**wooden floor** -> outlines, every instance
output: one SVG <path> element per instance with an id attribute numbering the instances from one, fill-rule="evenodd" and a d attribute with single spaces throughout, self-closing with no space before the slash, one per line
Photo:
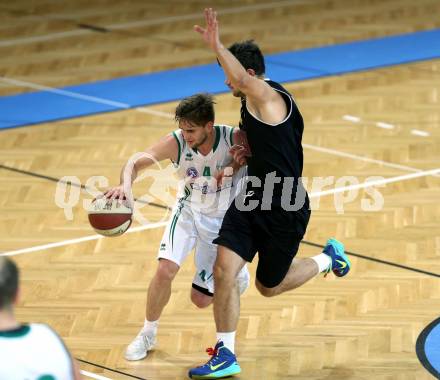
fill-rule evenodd
<path id="1" fill-rule="evenodd" d="M 415 380 L 432 378 L 416 359 L 415 342 L 422 328 L 439 315 L 440 303 L 440 177 L 423 172 L 440 167 L 440 60 L 429 61 L 285 85 L 295 96 L 305 118 L 304 146 L 306 178 L 356 176 L 361 183 L 368 177 L 377 176 L 396 180 L 379 189 L 385 200 L 380 211 L 365 212 L 361 201 L 371 199 L 362 188 L 352 202 L 345 204 L 344 214 L 335 211 L 335 194 L 313 199 L 315 209 L 299 255 L 303 257 L 316 254 L 329 236 L 337 236 L 352 254 L 353 270 L 347 278 L 319 277 L 297 290 L 275 298 L 263 299 L 252 285 L 243 297 L 237 340 L 237 351 L 243 372 L 239 379 L 336 379 Z M 203 350 L 214 343 L 215 331 L 211 308 L 199 311 L 190 303 L 189 292 L 194 269 L 190 259 L 182 268 L 174 284 L 171 300 L 160 321 L 157 349 L 141 362 L 126 362 L 122 354 L 143 323 L 146 286 L 156 267 L 155 255 L 164 228 L 159 227 L 123 235 L 118 238 L 73 242 L 59 247 L 22 252 L 14 257 L 22 270 L 22 298 L 16 314 L 20 320 L 50 323 L 62 336 L 76 357 L 93 364 L 81 363 L 81 369 L 113 379 L 141 378 L 151 380 L 185 379 L 188 369 L 208 358 Z M 18 1 L 0 5 L 0 76 L 55 87 L 213 61 L 213 57 L 191 30 L 206 2 L 171 1 L 164 3 L 148 1 Z M 0 251 L 7 252 L 93 235 L 81 202 L 93 196 L 72 186 L 70 196 L 79 195 L 79 204 L 74 207 L 71 221 L 56 204 L 56 178 L 75 176 L 84 185 L 91 176 L 103 176 L 116 183 L 120 167 L 131 154 L 144 149 L 162 135 L 176 128 L 172 119 L 176 102 L 148 107 L 147 112 L 127 110 L 0 132 Z M 268 3 L 260 1 L 233 2 L 216 1 L 220 15 L 224 43 L 254 37 L 266 53 L 351 41 L 440 27 L 440 3 L 436 0 L 350 0 L 305 0 Z M 237 125 L 239 103 L 229 94 L 217 96 L 217 122 Z M 145 205 L 140 211 L 151 223 L 167 220 L 167 208 Z M 9 85 L 0 79 L 0 95 L 27 92 L 30 87 Z M 80 23 L 107 27 L 106 34 L 76 27 Z M 148 194 L 148 180 L 137 186 L 137 195 Z M 414 130 L 426 132 L 427 136 L 414 135 Z M 164 205 L 166 200 L 157 198 L 156 203 Z"/>

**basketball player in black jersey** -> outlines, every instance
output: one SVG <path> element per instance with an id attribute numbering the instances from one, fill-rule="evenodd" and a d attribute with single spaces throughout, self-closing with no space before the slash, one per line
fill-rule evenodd
<path id="1" fill-rule="evenodd" d="M 214 312 L 218 341 L 214 349 L 209 350 L 211 358 L 206 364 L 189 370 L 189 376 L 194 379 L 221 378 L 242 372 L 234 354 L 235 334 L 239 316 L 239 299 L 235 278 L 246 262 L 251 262 L 258 251 L 259 256 L 255 284 L 262 296 L 271 297 L 300 286 L 321 272 L 332 272 L 340 278 L 348 273 L 350 265 L 342 244 L 335 239 L 329 239 L 322 253 L 310 258 L 294 259 L 308 224 L 310 214 L 308 197 L 301 183 L 303 164 L 303 153 L 301 143 L 304 126 L 301 114 L 290 93 L 278 83 L 265 78 L 264 58 L 258 46 L 252 41 L 235 43 L 228 50 L 220 43 L 216 13 L 211 9 L 205 9 L 206 28 L 195 26 L 195 30 L 200 33 L 206 43 L 216 55 L 218 61 L 226 76 L 226 83 L 234 95 L 241 98 L 241 113 L 240 128 L 246 133 L 251 155 L 247 157 L 249 185 L 245 194 L 236 198 L 226 213 L 218 238 L 213 242 L 219 245 L 214 272 L 216 291 L 214 298 Z M 239 150 L 235 150 L 237 159 L 241 158 Z"/>

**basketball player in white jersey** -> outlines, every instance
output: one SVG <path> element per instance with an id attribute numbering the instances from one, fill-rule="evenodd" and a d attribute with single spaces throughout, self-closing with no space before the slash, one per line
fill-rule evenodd
<path id="1" fill-rule="evenodd" d="M 195 248 L 195 260 L 196 272 L 192 282 L 191 299 L 196 306 L 203 308 L 211 304 L 214 291 L 213 268 L 217 253 L 217 246 L 211 242 L 217 237 L 225 213 L 236 192 L 237 185 L 246 168 L 240 168 L 232 159 L 230 151 L 234 145 L 242 143 L 240 130 L 224 125 L 214 125 L 214 104 L 212 96 L 208 94 L 197 94 L 182 100 L 176 109 L 175 118 L 179 125 L 179 129 L 165 136 L 147 150 L 147 154 L 127 163 L 121 171 L 121 184 L 117 187 L 108 190 L 105 194 L 106 198 L 119 199 L 130 196 L 131 186 L 139 171 L 153 164 L 154 160 L 159 161 L 169 159 L 174 163 L 181 185 L 175 206 L 159 247 L 157 270 L 149 286 L 147 294 L 146 317 L 143 328 L 127 348 L 125 354 L 127 360 L 142 360 L 155 344 L 159 317 L 170 298 L 172 282 L 184 260 Z M 242 294 L 249 284 L 249 273 L 246 266 L 237 276 L 238 291 Z M 217 182 L 216 178 L 223 173 L 224 168 L 231 169 L 235 166 L 235 173 L 232 177 Z M 132 168 L 133 172 L 131 176 L 126 174 L 126 167 Z"/>
<path id="2" fill-rule="evenodd" d="M 0 257 L 0 379 L 57 380 L 77 380 L 81 378 L 77 365 L 61 339 L 49 326 L 42 324 L 21 324 L 14 318 L 14 305 L 17 301 L 19 282 L 19 270 L 13 261 L 5 257 Z"/>

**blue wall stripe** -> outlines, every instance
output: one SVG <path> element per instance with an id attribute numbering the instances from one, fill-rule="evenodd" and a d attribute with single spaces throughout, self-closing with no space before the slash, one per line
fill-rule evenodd
<path id="1" fill-rule="evenodd" d="M 227 91 L 222 70 L 215 64 L 209 64 L 101 81 L 66 87 L 63 90 L 79 94 L 101 98 L 123 104 L 118 106 L 77 99 L 45 91 L 0 97 L 0 129 L 4 129 L 118 110 L 172 101 L 199 92 L 223 93 Z M 266 55 L 267 77 L 280 82 L 292 82 L 327 76 L 336 75 L 424 60 L 440 58 L 440 29 L 328 46 Z"/>

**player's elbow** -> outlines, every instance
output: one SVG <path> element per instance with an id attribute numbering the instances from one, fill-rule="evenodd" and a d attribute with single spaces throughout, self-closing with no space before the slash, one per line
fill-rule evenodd
<path id="1" fill-rule="evenodd" d="M 136 171 L 136 173 L 145 169 L 153 163 L 156 159 L 155 155 L 153 153 L 149 151 L 144 151 L 146 152 L 140 152 L 135 154 L 130 161 L 132 162 L 134 170 Z"/>
<path id="2" fill-rule="evenodd" d="M 136 175 L 144 168 L 144 164 L 143 166 L 142 163 L 138 161 L 139 162 L 135 162 L 133 166 L 133 170 Z"/>

